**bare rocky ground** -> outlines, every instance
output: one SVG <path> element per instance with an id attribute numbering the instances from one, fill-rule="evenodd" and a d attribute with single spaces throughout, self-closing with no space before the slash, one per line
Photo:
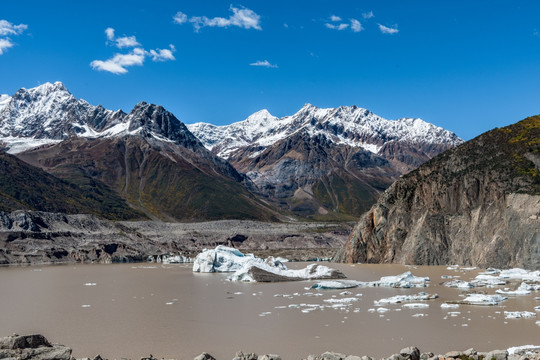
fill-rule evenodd
<path id="1" fill-rule="evenodd" d="M 17 211 L 10 213 L 0 212 L 0 265 L 22 265 L 83 262 L 89 263 L 136 262 L 147 261 L 148 257 L 169 254 L 193 257 L 203 249 L 222 245 L 226 245 L 264 257 L 270 255 L 301 261 L 332 257 L 338 248 L 344 244 L 351 230 L 351 224 L 323 223 L 273 223 L 232 220 L 192 223 L 168 223 L 151 221 L 139 222 L 113 222 L 99 219 L 90 215 L 72 215 L 27 211 Z"/>

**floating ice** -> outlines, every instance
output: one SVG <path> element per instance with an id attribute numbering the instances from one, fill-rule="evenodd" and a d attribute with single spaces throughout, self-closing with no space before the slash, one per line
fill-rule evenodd
<path id="1" fill-rule="evenodd" d="M 512 319 L 525 318 L 529 318 L 536 317 L 536 313 L 525 311 L 504 311 L 505 320 L 506 319 Z"/>
<path id="2" fill-rule="evenodd" d="M 233 248 L 220 245 L 213 249 L 206 249 L 197 255 L 193 264 L 193 272 L 203 272 L 207 273 L 214 272 L 233 272 L 239 270 L 247 263 L 264 263 L 264 260 L 256 257 L 252 254 L 244 254 L 238 250 Z"/>
<path id="3" fill-rule="evenodd" d="M 389 311 L 389 309 L 388 308 L 380 307 L 381 308 L 377 308 L 376 311 L 379 313 L 385 313 Z"/>
<path id="4" fill-rule="evenodd" d="M 374 286 L 389 287 L 402 288 L 421 287 L 425 287 L 429 281 L 429 277 L 418 277 L 414 276 L 411 272 L 406 272 L 396 276 L 389 276 L 381 277 L 380 280 L 366 283 L 366 286 Z"/>
<path id="5" fill-rule="evenodd" d="M 443 285 L 447 287 L 460 288 L 472 288 L 475 286 L 471 283 L 463 280 L 453 280 L 443 283 Z"/>
<path id="6" fill-rule="evenodd" d="M 87 308 L 91 307 L 91 305 L 85 304 L 86 305 L 81 305 L 82 308 Z"/>
<path id="7" fill-rule="evenodd" d="M 303 269 L 295 270 L 288 270 L 286 266 L 280 261 L 270 257 L 265 260 L 254 256 L 253 254 L 244 254 L 236 249 L 220 245 L 213 249 L 206 249 L 195 257 L 193 268 L 193 272 L 236 272 L 227 279 L 234 281 L 242 281 L 246 282 L 265 281 L 279 281 L 294 280 L 317 279 L 328 279 L 345 277 L 342 273 L 334 269 L 324 266 L 316 264 L 312 264 Z"/>
<path id="8" fill-rule="evenodd" d="M 314 284 L 312 287 L 318 289 L 343 289 L 357 287 L 386 287 L 403 288 L 422 287 L 426 287 L 430 277 L 416 277 L 410 272 L 406 272 L 401 275 L 380 277 L 380 280 L 367 282 L 350 280 L 341 280 L 325 281 Z"/>
<path id="9" fill-rule="evenodd" d="M 85 283 L 84 286 L 96 286 L 96 283 Z"/>
<path id="10" fill-rule="evenodd" d="M 458 304 L 451 304 L 447 303 L 443 303 L 440 305 L 441 309 L 455 309 L 460 307 L 460 305 Z"/>
<path id="11" fill-rule="evenodd" d="M 407 308 L 413 309 L 418 308 L 429 308 L 429 304 L 423 303 L 409 303 L 407 304 L 403 304 L 402 307 Z"/>
<path id="12" fill-rule="evenodd" d="M 500 295 L 494 295 L 474 294 L 470 294 L 460 302 L 472 305 L 498 305 L 498 303 L 502 301 L 507 299 L 507 297 L 504 297 Z"/>
<path id="13" fill-rule="evenodd" d="M 412 317 L 423 317 L 428 315 L 421 313 L 415 313 L 417 314 L 413 314 Z"/>
<path id="14" fill-rule="evenodd" d="M 438 295 L 436 294 L 433 295 L 422 292 L 415 295 L 398 295 L 388 298 L 384 298 L 379 300 L 373 301 L 376 306 L 387 304 L 393 304 L 411 301 L 420 301 L 433 299 L 438 298 Z"/>
<path id="15" fill-rule="evenodd" d="M 333 299 L 327 299 L 323 300 L 324 302 L 333 303 L 349 303 L 358 301 L 359 299 L 355 297 L 350 297 L 352 298 L 345 298 L 337 299 L 331 298 Z"/>
<path id="16" fill-rule="evenodd" d="M 524 282 L 522 282 L 520 286 L 515 290 L 514 291 L 504 290 L 496 290 L 496 293 L 507 295 L 517 295 L 515 296 L 524 295 L 529 295 L 534 288 L 534 287 L 529 285 Z"/>
<path id="17" fill-rule="evenodd" d="M 330 280 L 326 281 L 322 281 L 317 283 L 312 286 L 313 289 L 341 289 L 354 288 L 359 286 L 363 283 L 362 282 L 353 280 Z"/>

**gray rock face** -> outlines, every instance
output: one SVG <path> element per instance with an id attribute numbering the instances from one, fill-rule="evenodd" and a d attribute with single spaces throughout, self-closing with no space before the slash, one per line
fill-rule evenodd
<path id="1" fill-rule="evenodd" d="M 223 245 L 231 246 L 263 257 L 280 256 L 293 260 L 311 260 L 317 258 L 330 258 L 345 241 L 351 229 L 345 224 L 305 223 L 271 223 L 233 220 L 192 223 L 134 222 L 115 222 L 102 220 L 90 215 L 68 215 L 51 213 L 16 211 L 11 213 L 0 213 L 0 264 L 33 264 L 86 262 L 91 263 L 136 262 L 145 261 L 150 257 L 180 253 L 184 256 L 194 258 L 202 249 Z"/>
<path id="2" fill-rule="evenodd" d="M 0 338 L 0 359 L 7 359 L 34 360 L 70 360 L 72 350 L 65 346 L 57 344 L 50 344 L 44 336 L 40 335 L 28 335 L 24 336 L 14 335 L 12 336 Z"/>
<path id="3" fill-rule="evenodd" d="M 535 269 L 540 267 L 540 185 L 537 175 L 540 169 L 529 157 L 539 158 L 539 145 L 528 146 L 540 137 L 540 123 L 534 117 L 502 129 L 493 130 L 474 139 L 433 159 L 394 183 L 368 212 L 363 215 L 345 246 L 338 253 L 334 259 L 343 262 L 398 263 L 430 265 L 449 264 L 461 264 L 482 267 L 522 267 Z"/>

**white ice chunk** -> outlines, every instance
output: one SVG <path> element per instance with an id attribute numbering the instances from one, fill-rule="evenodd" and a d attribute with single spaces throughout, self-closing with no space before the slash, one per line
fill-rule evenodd
<path id="1" fill-rule="evenodd" d="M 434 299 L 438 297 L 437 293 L 433 295 L 422 292 L 415 295 L 398 295 L 388 298 L 384 298 L 379 300 L 373 301 L 376 306 L 387 304 L 393 304 L 412 301 L 420 301 Z"/>
<path id="2" fill-rule="evenodd" d="M 352 280 L 329 280 L 325 281 L 322 281 L 317 283 L 312 286 L 313 289 L 341 289 L 354 288 L 360 286 L 363 282 Z"/>
<path id="3" fill-rule="evenodd" d="M 471 283 L 463 280 L 453 280 L 443 283 L 443 285 L 447 287 L 460 288 L 472 288 L 475 286 Z"/>
<path id="4" fill-rule="evenodd" d="M 520 286 L 515 290 L 511 291 L 503 290 L 496 290 L 496 293 L 507 295 L 513 295 L 517 296 L 522 295 L 529 295 L 534 288 L 534 287 L 529 285 L 524 282 L 522 282 Z"/>
<path id="5" fill-rule="evenodd" d="M 440 305 L 441 309 L 455 309 L 460 307 L 460 305 L 458 304 L 451 304 L 447 303 L 443 303 Z"/>
<path id="6" fill-rule="evenodd" d="M 504 311 L 505 320 L 506 319 L 512 319 L 525 318 L 529 318 L 536 317 L 536 313 L 525 311 Z"/>
<path id="7" fill-rule="evenodd" d="M 464 303 L 474 305 L 498 305 L 498 303 L 502 301 L 507 299 L 507 297 L 504 297 L 500 295 L 495 295 L 473 294 L 469 294 L 469 295 L 461 301 Z"/>
<path id="8" fill-rule="evenodd" d="M 332 303 L 349 303 L 358 301 L 359 299 L 355 297 L 349 297 L 351 298 L 346 298 L 336 299 L 334 298 L 322 300 L 325 302 Z"/>
<path id="9" fill-rule="evenodd" d="M 403 304 L 402 307 L 407 308 L 413 309 L 418 308 L 429 308 L 429 304 L 423 303 L 409 303 L 407 304 Z"/>

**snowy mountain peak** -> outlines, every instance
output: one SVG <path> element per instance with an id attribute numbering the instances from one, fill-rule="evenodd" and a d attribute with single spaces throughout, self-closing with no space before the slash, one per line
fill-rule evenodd
<path id="1" fill-rule="evenodd" d="M 397 120 L 387 120 L 366 109 L 355 106 L 343 106 L 336 108 L 320 108 L 308 103 L 293 115 L 280 118 L 273 117 L 265 110 L 258 111 L 243 121 L 224 126 L 215 126 L 208 124 L 200 123 L 187 126 L 203 143 L 207 147 L 223 158 L 227 158 L 238 149 L 248 146 L 254 146 L 260 148 L 265 148 L 299 131 L 306 131 L 312 136 L 323 135 L 336 144 L 345 144 L 354 147 L 360 147 L 376 153 L 386 143 L 396 141 L 424 144 L 446 144 L 452 146 L 459 145 L 462 141 L 453 133 L 419 119 L 406 118 Z"/>
<path id="2" fill-rule="evenodd" d="M 162 141 L 172 141 L 193 149 L 202 147 L 200 143 L 179 120 L 161 106 L 139 102 L 128 115 L 121 110 L 115 111 L 107 110 L 102 105 L 94 106 L 84 100 L 75 98 L 61 82 L 43 84 L 37 87 L 29 89 L 22 88 L 11 97 L 3 94 L 0 98 L 0 142 L 9 148 L 9 152 L 16 153 L 39 145 L 58 142 L 73 136 L 91 138 L 99 138 L 141 134 L 147 137 L 153 137 Z"/>

